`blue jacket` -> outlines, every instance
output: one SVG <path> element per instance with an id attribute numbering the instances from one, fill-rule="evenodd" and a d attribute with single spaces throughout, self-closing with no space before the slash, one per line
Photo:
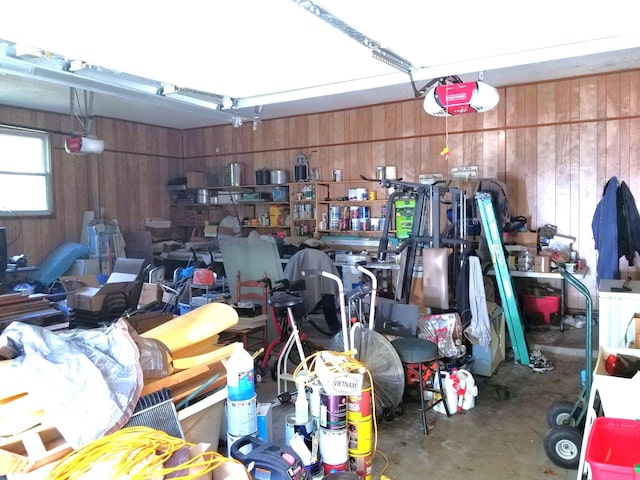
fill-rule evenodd
<path id="1" fill-rule="evenodd" d="M 619 185 L 617 177 L 612 177 L 607 183 L 604 189 L 603 196 L 596 208 L 592 222 L 592 230 L 595 242 L 595 248 L 599 251 L 597 262 L 597 276 L 598 282 L 603 279 L 619 279 L 620 274 L 619 267 L 618 230 L 617 201 L 617 194 Z"/>

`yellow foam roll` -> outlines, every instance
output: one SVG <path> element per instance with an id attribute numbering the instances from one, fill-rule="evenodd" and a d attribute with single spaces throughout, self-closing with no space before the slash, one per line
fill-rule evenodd
<path id="1" fill-rule="evenodd" d="M 140 335 L 146 338 L 153 338 L 162 342 L 172 353 L 189 347 L 212 338 L 232 326 L 237 324 L 238 316 L 235 310 L 229 305 L 222 303 L 211 303 L 199 307 L 185 314 L 168 321 Z"/>
<path id="2" fill-rule="evenodd" d="M 199 350 L 196 354 L 195 350 L 189 355 L 177 356 L 172 359 L 173 367 L 177 370 L 182 370 L 208 364 L 214 361 L 227 358 L 230 356 L 233 348 L 233 344 L 228 345 L 211 345 L 206 349 Z M 183 351 L 183 352 L 188 351 L 188 349 Z"/>

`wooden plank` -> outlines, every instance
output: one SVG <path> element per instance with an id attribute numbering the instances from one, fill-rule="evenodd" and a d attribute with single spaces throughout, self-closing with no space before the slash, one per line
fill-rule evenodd
<path id="1" fill-rule="evenodd" d="M 230 345 L 225 348 L 219 350 L 221 357 L 206 364 L 176 372 L 164 378 L 153 380 L 144 385 L 141 395 L 146 395 L 150 393 L 155 392 L 164 388 L 169 388 L 170 390 L 179 389 L 185 386 L 200 382 L 201 383 L 207 379 L 212 377 L 215 373 L 219 373 L 224 371 L 222 360 L 228 358 L 234 346 Z"/>

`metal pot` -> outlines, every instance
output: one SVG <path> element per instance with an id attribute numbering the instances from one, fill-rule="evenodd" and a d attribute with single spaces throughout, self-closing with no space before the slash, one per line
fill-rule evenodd
<path id="1" fill-rule="evenodd" d="M 230 186 L 240 186 L 242 183 L 242 165 L 238 163 L 232 163 L 229 165 L 230 181 Z"/>
<path id="2" fill-rule="evenodd" d="M 197 192 L 196 198 L 196 202 L 199 204 L 208 204 L 210 200 L 209 199 L 210 195 L 208 190 L 206 189 L 198 189 Z"/>
<path id="3" fill-rule="evenodd" d="M 266 185 L 270 184 L 271 180 L 271 177 L 270 170 L 265 168 L 264 169 L 256 170 L 255 174 L 256 176 L 256 185 Z"/>
<path id="4" fill-rule="evenodd" d="M 288 171 L 283 169 L 270 170 L 270 183 L 275 185 L 284 184 L 288 183 Z"/>

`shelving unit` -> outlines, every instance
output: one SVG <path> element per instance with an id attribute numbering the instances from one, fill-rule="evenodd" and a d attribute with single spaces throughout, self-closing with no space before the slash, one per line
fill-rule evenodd
<path id="1" fill-rule="evenodd" d="M 376 183 L 360 180 L 333 182 L 328 183 L 328 196 L 324 199 L 318 201 L 318 211 L 321 220 L 323 213 L 327 218 L 327 229 L 318 229 L 321 235 L 344 234 L 371 237 L 377 237 L 381 235 L 385 208 L 387 203 L 388 195 L 386 190 Z"/>
<path id="2" fill-rule="evenodd" d="M 290 196 L 291 235 L 300 236 L 312 236 L 317 238 L 319 230 L 320 221 L 322 220 L 322 213 L 319 208 L 322 199 L 327 198 L 329 191 L 329 183 L 325 182 L 298 182 L 289 184 Z"/>
<path id="3" fill-rule="evenodd" d="M 265 233 L 275 233 L 282 230 L 289 231 L 289 227 L 286 223 L 289 208 L 288 185 L 246 185 L 239 187 L 211 187 L 199 189 L 179 188 L 171 187 L 172 200 L 171 215 L 173 225 L 180 227 L 197 227 L 202 225 L 206 222 L 217 223 L 229 214 L 234 214 L 243 219 L 248 219 L 249 226 Z M 197 203 L 193 200 L 198 197 L 195 192 L 205 190 L 210 193 L 210 203 Z M 276 189 L 285 196 L 280 201 L 271 201 L 272 195 Z"/>
<path id="4" fill-rule="evenodd" d="M 171 188 L 173 202 L 171 216 L 174 225 L 193 228 L 202 225 L 206 222 L 217 223 L 231 211 L 239 217 L 249 219 L 249 226 L 265 233 L 274 233 L 285 230 L 287 235 L 298 236 L 308 236 L 318 238 L 324 235 L 345 235 L 369 237 L 378 237 L 382 234 L 385 210 L 389 193 L 377 183 L 361 180 L 337 182 L 294 182 L 282 185 L 246 185 L 239 187 L 210 187 L 205 189 L 220 200 L 223 195 L 233 195 L 232 201 L 212 203 L 195 203 L 196 191 L 203 189 Z M 277 191 L 279 200 L 274 201 L 270 199 Z M 343 222 L 335 222 L 337 212 Z"/>

